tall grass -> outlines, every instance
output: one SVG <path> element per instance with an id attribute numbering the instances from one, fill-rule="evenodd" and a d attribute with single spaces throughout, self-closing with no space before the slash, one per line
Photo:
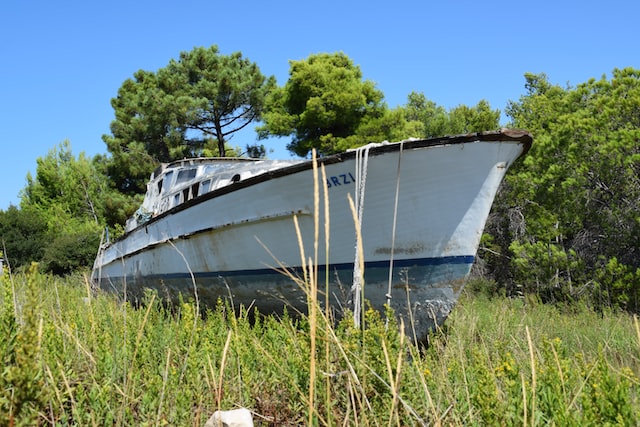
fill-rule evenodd
<path id="1" fill-rule="evenodd" d="M 428 348 L 419 348 L 400 334 L 398 325 L 371 309 L 364 313 L 367 330 L 356 329 L 348 318 L 333 327 L 318 315 L 315 353 L 311 353 L 312 331 L 310 319 L 259 317 L 252 324 L 246 311 L 237 316 L 223 301 L 200 318 L 192 301 L 168 311 L 154 294 L 149 294 L 142 310 L 133 308 L 115 296 L 90 289 L 82 275 L 59 280 L 34 271 L 2 279 L 0 350 L 3 371 L 0 381 L 0 425 L 202 425 L 213 411 L 241 406 L 252 409 L 257 425 L 550 425 L 635 425 L 639 415 L 640 330 L 637 319 L 621 312 L 597 313 L 585 307 L 560 308 L 515 300 L 465 295 L 444 326 L 431 336 Z"/>

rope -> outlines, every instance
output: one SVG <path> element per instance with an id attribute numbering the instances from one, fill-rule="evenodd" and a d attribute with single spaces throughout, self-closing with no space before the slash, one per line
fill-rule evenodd
<path id="1" fill-rule="evenodd" d="M 369 152 L 371 148 L 387 144 L 385 143 L 371 143 L 353 150 L 356 154 L 355 159 L 355 202 L 356 220 L 360 230 L 362 229 L 362 223 L 368 166 Z M 364 278 L 360 260 L 360 248 L 362 244 L 362 238 L 361 233 L 357 233 L 356 238 L 353 277 L 353 282 L 351 290 L 353 298 L 354 320 L 354 326 L 360 327 L 363 299 Z M 400 144 L 397 168 L 396 185 L 392 229 L 392 235 L 387 293 L 385 294 L 387 306 L 391 303 L 391 298 L 395 245 L 399 196 L 400 176 L 404 142 L 403 140 Z"/>
<path id="2" fill-rule="evenodd" d="M 358 227 L 361 230 L 364 207 L 364 202 L 368 165 L 369 151 L 371 148 L 383 145 L 378 143 L 372 143 L 355 149 L 355 200 L 354 202 Z M 353 282 L 351 290 L 353 297 L 354 319 L 354 323 L 356 327 L 360 327 L 360 323 L 363 301 L 363 289 L 364 283 L 363 272 L 361 267 L 360 252 L 359 248 L 362 246 L 361 238 L 362 239 L 361 233 L 356 233 L 356 240 L 353 277 Z"/>

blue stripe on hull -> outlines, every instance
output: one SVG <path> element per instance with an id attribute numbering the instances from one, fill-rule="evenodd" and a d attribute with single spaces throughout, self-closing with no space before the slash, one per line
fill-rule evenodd
<path id="1" fill-rule="evenodd" d="M 448 256 L 450 257 L 429 258 L 394 260 L 393 264 L 393 268 L 398 270 L 412 268 L 447 265 L 472 265 L 474 261 L 474 256 Z M 224 277 L 249 276 L 263 276 L 267 275 L 280 274 L 274 271 L 274 268 L 262 268 L 264 269 L 223 271 L 211 272 L 192 272 L 195 278 Z M 180 273 L 146 275 L 144 279 L 191 279 L 191 272 L 182 272 Z M 365 273 L 373 269 L 388 269 L 390 260 L 365 262 Z M 341 263 L 339 264 L 331 264 L 329 270 L 332 271 L 343 272 L 345 271 L 352 272 L 354 268 L 354 263 Z M 290 267 L 289 270 L 297 272 L 302 271 L 301 267 Z M 325 265 L 318 266 L 319 271 L 324 272 L 326 267 Z"/>

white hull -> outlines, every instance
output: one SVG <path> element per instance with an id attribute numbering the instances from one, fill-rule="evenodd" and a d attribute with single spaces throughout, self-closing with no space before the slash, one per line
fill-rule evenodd
<path id="1" fill-rule="evenodd" d="M 423 336 L 429 328 L 446 317 L 455 303 L 474 260 L 487 216 L 500 183 L 509 166 L 528 149 L 531 141 L 529 134 L 510 131 L 423 141 L 409 141 L 370 148 L 368 158 L 361 227 L 365 268 L 364 297 L 380 310 L 387 301 L 390 267 L 392 258 L 391 305 L 400 316 L 412 315 L 418 335 Z M 104 287 L 140 295 L 145 287 L 158 288 L 160 295 L 174 297 L 179 292 L 193 295 L 195 278 L 199 301 L 212 304 L 220 297 L 232 297 L 234 304 L 255 305 L 266 311 L 281 310 L 285 303 L 301 310 L 306 307 L 306 298 L 299 286 L 274 270 L 280 264 L 299 270 L 303 263 L 294 224 L 297 217 L 304 244 L 304 260 L 314 256 L 314 176 L 310 161 L 268 175 L 255 177 L 212 192 L 168 211 L 127 233 L 123 238 L 102 247 L 96 261 L 93 276 Z M 356 242 L 354 222 L 347 196 L 355 197 L 356 163 L 355 152 L 320 159 L 326 170 L 330 211 L 329 260 L 325 259 L 324 214 L 319 214 L 318 265 L 330 269 L 332 305 L 343 306 L 350 297 Z M 320 274 L 320 289 L 324 289 L 324 274 Z"/>

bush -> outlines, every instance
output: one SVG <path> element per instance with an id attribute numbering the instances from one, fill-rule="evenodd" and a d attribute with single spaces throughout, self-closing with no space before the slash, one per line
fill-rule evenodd
<path id="1" fill-rule="evenodd" d="M 52 242 L 46 246 L 42 260 L 43 266 L 46 271 L 59 275 L 64 275 L 69 274 L 79 269 L 92 266 L 95 258 L 100 241 L 100 232 L 93 227 L 85 227 L 87 228 L 56 236 Z"/>

